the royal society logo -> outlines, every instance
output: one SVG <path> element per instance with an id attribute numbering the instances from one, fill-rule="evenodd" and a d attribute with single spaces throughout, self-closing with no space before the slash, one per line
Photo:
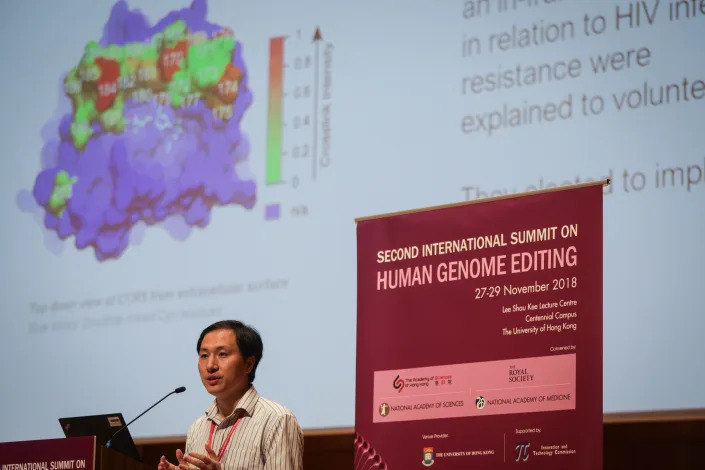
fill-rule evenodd
<path id="1" fill-rule="evenodd" d="M 404 389 L 405 384 L 403 378 L 402 380 L 398 374 L 397 376 L 393 382 L 393 387 L 400 392 Z"/>
<path id="2" fill-rule="evenodd" d="M 422 461 L 423 465 L 428 467 L 434 464 L 434 456 L 433 447 L 424 447 L 423 450 L 423 459 Z"/>
<path id="3" fill-rule="evenodd" d="M 477 410 L 478 409 L 483 409 L 485 405 L 485 400 L 484 396 L 477 396 L 475 402 Z"/>

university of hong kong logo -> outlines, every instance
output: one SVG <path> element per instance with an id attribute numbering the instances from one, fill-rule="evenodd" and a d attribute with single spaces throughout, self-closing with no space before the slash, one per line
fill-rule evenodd
<path id="1" fill-rule="evenodd" d="M 400 392 L 404 389 L 405 385 L 404 380 L 399 377 L 401 376 L 397 375 L 393 382 L 393 387 Z"/>
<path id="2" fill-rule="evenodd" d="M 515 461 L 519 462 L 520 461 L 527 461 L 529 457 L 529 452 L 530 442 L 520 442 L 515 446 L 516 452 L 516 456 Z"/>
<path id="3" fill-rule="evenodd" d="M 486 402 L 484 396 L 477 396 L 475 400 L 476 408 L 479 409 L 483 409 L 485 406 Z"/>
<path id="4" fill-rule="evenodd" d="M 423 457 L 424 457 L 422 461 L 423 465 L 428 467 L 434 464 L 434 456 L 433 447 L 424 447 L 423 450 Z"/>

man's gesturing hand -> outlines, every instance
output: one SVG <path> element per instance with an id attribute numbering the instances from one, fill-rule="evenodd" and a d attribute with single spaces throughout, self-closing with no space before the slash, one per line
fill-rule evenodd
<path id="1" fill-rule="evenodd" d="M 205 449 L 207 454 L 206 455 L 193 452 L 184 457 L 185 461 L 202 470 L 222 470 L 220 462 L 212 447 L 206 444 Z"/>
<path id="2" fill-rule="evenodd" d="M 188 466 L 185 460 L 185 457 L 181 449 L 176 449 L 176 457 L 179 465 L 175 465 L 166 460 L 166 456 L 162 456 L 158 465 L 158 470 L 179 470 L 179 468 L 182 464 L 185 468 Z"/>

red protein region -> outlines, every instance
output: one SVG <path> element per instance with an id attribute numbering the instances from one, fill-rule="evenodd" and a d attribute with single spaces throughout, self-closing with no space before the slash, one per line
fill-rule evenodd
<path id="1" fill-rule="evenodd" d="M 179 42 L 172 48 L 166 48 L 162 49 L 159 59 L 159 68 L 162 79 L 166 82 L 170 82 L 172 79 L 174 74 L 180 70 L 182 61 L 185 60 L 188 49 L 188 41 L 184 40 Z"/>
<path id="2" fill-rule="evenodd" d="M 118 93 L 118 80 L 120 73 L 120 65 L 116 60 L 99 57 L 94 59 L 95 66 L 98 66 L 101 72 L 97 82 L 98 97 L 96 104 L 96 108 L 98 112 L 102 112 L 110 108 L 113 104 Z"/>

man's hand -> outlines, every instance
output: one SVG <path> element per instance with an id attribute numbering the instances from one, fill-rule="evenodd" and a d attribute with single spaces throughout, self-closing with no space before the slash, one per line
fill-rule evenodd
<path id="1" fill-rule="evenodd" d="M 179 470 L 179 467 L 183 465 L 184 468 L 188 467 L 185 457 L 181 449 L 176 449 L 176 457 L 179 465 L 174 465 L 167 460 L 165 456 L 162 456 L 158 465 L 158 470 Z"/>
<path id="2" fill-rule="evenodd" d="M 205 447 L 206 455 L 202 454 L 191 452 L 187 456 L 183 457 L 185 461 L 202 470 L 222 470 L 220 462 L 214 450 L 207 443 Z M 173 470 L 171 469 L 163 469 L 166 470 Z"/>

